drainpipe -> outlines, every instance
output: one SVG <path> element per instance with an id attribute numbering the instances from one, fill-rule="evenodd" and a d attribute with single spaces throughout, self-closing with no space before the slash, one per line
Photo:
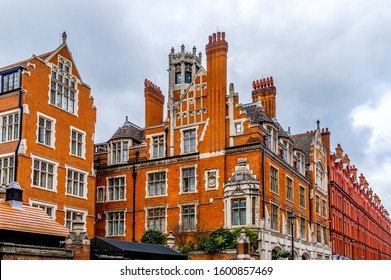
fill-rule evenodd
<path id="1" fill-rule="evenodd" d="M 261 174 L 262 178 L 262 218 L 265 219 L 265 147 L 264 147 L 261 142 L 262 160 Z"/>
<path id="2" fill-rule="evenodd" d="M 22 72 L 23 71 L 19 70 L 20 74 L 19 73 L 20 80 L 20 84 L 18 100 L 19 114 L 19 122 L 18 127 L 19 131 L 17 147 L 16 148 L 14 158 L 14 179 L 15 183 L 17 181 L 18 165 L 18 152 L 22 139 L 23 116 L 22 94 Z"/>
<path id="3" fill-rule="evenodd" d="M 137 174 L 135 168 L 135 166 L 138 162 L 139 155 L 140 153 L 138 149 L 135 153 L 136 157 L 135 163 L 133 165 L 133 204 L 133 211 L 132 230 L 132 241 L 135 242 L 136 242 L 135 236 L 135 232 L 136 222 L 135 218 L 136 205 L 135 207 L 136 201 L 136 182 Z"/>

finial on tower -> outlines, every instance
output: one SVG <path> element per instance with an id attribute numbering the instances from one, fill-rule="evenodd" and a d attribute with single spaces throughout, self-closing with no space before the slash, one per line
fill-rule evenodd
<path id="1" fill-rule="evenodd" d="M 320 127 L 320 123 L 319 118 L 316 123 L 317 123 L 317 128 L 319 131 Z"/>
<path id="2" fill-rule="evenodd" d="M 66 43 L 67 35 L 65 31 L 62 33 L 62 37 L 63 43 Z"/>

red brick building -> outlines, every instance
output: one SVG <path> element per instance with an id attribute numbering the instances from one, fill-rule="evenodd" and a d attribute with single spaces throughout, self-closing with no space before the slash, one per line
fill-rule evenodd
<path id="1" fill-rule="evenodd" d="M 37 207 L 43 208 L 54 220 L 70 228 L 77 212 L 81 213 L 90 237 L 94 235 L 94 222 L 95 204 L 91 203 L 95 197 L 95 179 L 93 163 L 94 144 L 93 140 L 95 128 L 96 113 L 89 87 L 82 79 L 66 43 L 66 35 L 64 31 L 63 42 L 56 50 L 38 56 L 34 55 L 28 59 L 0 68 L 0 186 L 4 187 L 16 180 L 24 190 L 24 202 Z"/>
<path id="2" fill-rule="evenodd" d="M 327 219 L 321 215 L 315 215 L 315 193 L 327 201 L 326 208 L 328 213 L 327 189 L 326 154 L 321 144 L 323 140 L 318 134 L 310 144 L 322 155 L 315 161 L 305 162 L 306 152 L 296 144 L 290 133 L 285 131 L 276 119 L 276 88 L 271 77 L 254 81 L 252 85 L 252 102 L 248 104 L 239 104 L 239 94 L 235 92 L 233 83 L 227 86 L 227 62 L 228 46 L 224 32 L 210 35 L 206 48 L 207 70 L 202 65 L 202 55 L 193 48 L 191 52 L 186 52 L 183 45 L 177 54 L 173 48 L 169 56 L 169 86 L 167 98 L 167 118 L 163 117 L 165 97 L 158 86 L 145 79 L 145 127 L 141 128 L 126 120 L 123 126 L 119 128 L 108 142 L 96 145 L 95 155 L 97 170 L 96 236 L 110 237 L 122 240 L 139 240 L 146 229 L 157 229 L 167 233 L 172 230 L 176 236 L 184 236 L 185 240 L 194 239 L 198 232 L 211 231 L 220 227 L 232 229 L 250 226 L 259 236 L 258 252 L 261 259 L 274 259 L 279 251 L 291 251 L 291 236 L 294 236 L 295 259 L 331 259 L 331 251 Z M 318 162 L 322 165 L 322 173 L 312 172 Z M 315 186 L 315 173 L 321 183 Z M 289 218 L 294 213 L 293 228 Z"/>
<path id="3" fill-rule="evenodd" d="M 350 160 L 348 155 L 344 154 L 342 147 L 338 144 L 335 150 L 330 157 L 330 171 L 329 184 L 331 192 L 330 201 L 331 205 L 332 231 L 333 254 L 335 259 L 363 259 L 368 260 L 391 259 L 391 222 L 389 214 L 382 204 L 380 199 L 369 186 L 369 184 L 362 174 L 358 175 L 358 171 L 356 167 L 350 164 Z"/>

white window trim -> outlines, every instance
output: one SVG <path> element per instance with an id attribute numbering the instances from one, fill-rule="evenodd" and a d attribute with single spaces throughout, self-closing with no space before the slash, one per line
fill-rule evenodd
<path id="1" fill-rule="evenodd" d="M 180 133 L 181 141 L 180 150 L 181 148 L 180 154 L 183 155 L 190 154 L 198 152 L 198 126 L 193 126 L 189 127 L 185 127 L 180 129 Z M 184 148 L 185 150 L 184 143 L 185 145 L 184 138 L 184 132 L 189 130 L 193 130 L 194 129 L 195 131 L 195 151 L 189 152 L 187 153 L 186 154 Z"/>
<path id="2" fill-rule="evenodd" d="M 306 197 L 307 199 L 306 187 L 302 185 L 299 185 L 299 191 L 298 196 L 299 194 L 299 207 L 302 209 L 306 209 L 307 204 Z M 300 189 L 303 188 L 304 190 L 304 200 L 305 206 L 303 206 L 305 207 L 301 206 L 300 199 Z"/>
<path id="3" fill-rule="evenodd" d="M 132 140 L 119 139 L 117 140 L 110 141 L 109 146 L 108 144 L 109 150 L 109 154 L 108 152 L 109 157 L 108 159 L 109 165 L 116 165 L 126 163 L 129 161 L 129 148 L 133 145 Z M 113 144 L 115 144 L 116 143 L 121 143 L 121 147 L 120 151 L 121 155 L 121 161 L 119 162 L 113 162 Z M 123 161 L 123 157 L 122 159 L 123 153 L 123 142 L 127 142 L 128 146 L 128 159 L 127 161 Z"/>
<path id="4" fill-rule="evenodd" d="M 70 126 L 70 135 L 69 150 L 69 154 L 72 156 L 79 158 L 86 159 L 86 132 L 82 130 L 72 126 Z M 74 131 L 82 134 L 83 135 L 82 152 L 81 150 L 82 155 L 80 156 L 73 154 L 72 153 L 72 131 Z"/>
<path id="5" fill-rule="evenodd" d="M 88 210 L 85 210 L 77 208 L 66 206 L 64 206 L 64 225 L 66 228 L 66 212 L 69 211 L 78 212 L 84 215 L 82 220 L 84 223 L 84 228 L 82 229 L 86 230 L 87 222 Z M 72 230 L 71 228 L 70 231 Z"/>
<path id="6" fill-rule="evenodd" d="M 178 203 L 178 204 L 180 212 L 179 215 L 179 224 L 182 231 L 189 232 L 193 232 L 197 230 L 197 226 L 198 222 L 197 219 L 197 215 L 198 201 L 190 201 L 192 202 Z M 195 224 L 195 229 L 193 230 L 186 230 L 182 229 L 182 207 L 184 206 L 194 206 L 195 208 L 194 207 Z"/>
<path id="7" fill-rule="evenodd" d="M 204 172 L 205 190 L 208 191 L 214 191 L 219 189 L 219 180 L 220 176 L 219 172 L 219 168 L 213 168 L 211 169 L 206 169 Z M 214 188 L 210 188 L 208 185 L 208 173 L 215 171 L 216 171 L 216 187 Z"/>
<path id="8" fill-rule="evenodd" d="M 88 179 L 89 173 L 86 171 L 66 164 L 65 167 L 66 171 L 65 182 L 65 194 L 66 196 L 70 196 L 82 199 L 87 199 L 88 189 Z M 68 170 L 76 171 L 76 172 L 84 174 L 85 181 L 84 184 L 84 193 L 82 197 L 80 196 L 75 195 L 67 193 L 67 188 L 68 174 Z"/>
<path id="9" fill-rule="evenodd" d="M 111 203 L 111 202 L 126 201 L 127 193 L 127 185 L 126 180 L 127 182 L 127 176 L 125 175 L 118 175 L 116 176 L 106 177 L 106 202 Z M 124 179 L 124 199 L 112 200 L 109 199 L 109 179 L 121 178 L 122 176 Z"/>
<path id="10" fill-rule="evenodd" d="M 56 213 L 58 208 L 58 204 L 34 199 L 30 198 L 29 201 L 29 205 L 33 207 L 33 204 L 36 204 L 41 205 L 45 207 L 48 207 L 53 208 L 53 216 L 49 216 L 54 220 L 56 220 Z"/>
<path id="11" fill-rule="evenodd" d="M 270 204 L 270 230 L 274 232 L 280 232 L 280 228 L 281 222 L 280 220 L 281 208 L 280 204 L 273 201 L 271 201 Z M 272 226 L 272 205 L 276 206 L 278 207 L 277 220 L 277 229 L 273 229 Z"/>
<path id="12" fill-rule="evenodd" d="M 62 110 L 63 111 L 78 117 L 79 92 L 78 85 L 82 83 L 81 82 L 78 77 L 72 74 L 73 66 L 73 62 L 60 55 L 58 55 L 58 62 L 63 62 L 63 64 L 68 64 L 69 66 L 69 72 L 60 69 L 58 63 L 56 64 L 50 63 L 49 65 L 51 68 L 51 73 L 54 69 L 54 71 L 58 74 L 56 75 L 60 74 L 67 78 L 75 83 L 75 98 L 74 109 L 74 113 L 70 112 L 69 111 L 57 106 L 56 104 L 52 104 L 50 101 L 51 87 L 51 74 L 50 72 L 49 77 L 48 104 Z"/>
<path id="13" fill-rule="evenodd" d="M 164 158 L 167 152 L 166 149 L 166 142 L 167 144 L 166 134 L 164 133 L 154 133 L 156 134 L 151 134 L 147 136 L 147 140 L 148 138 L 149 140 L 150 145 L 149 150 L 150 159 L 159 159 Z M 153 138 L 157 137 L 161 137 L 159 136 L 163 136 L 164 141 L 163 144 L 164 144 L 163 153 L 164 155 L 161 157 L 153 157 Z"/>
<path id="14" fill-rule="evenodd" d="M 5 154 L 0 154 L 0 158 L 2 159 L 9 158 L 7 159 L 13 158 L 14 160 L 13 172 L 15 177 L 15 153 L 7 153 Z M 1 183 L 1 177 L 0 180 L 0 186 L 4 186 Z M 9 184 L 11 183 L 10 181 Z"/>
<path id="15" fill-rule="evenodd" d="M 145 188 L 146 194 L 145 198 L 165 197 L 168 196 L 168 169 L 163 169 L 159 170 L 155 170 L 146 172 L 145 183 L 146 183 Z M 158 195 L 150 196 L 148 190 L 148 175 L 150 174 L 159 173 L 161 172 L 165 172 L 166 178 L 165 177 L 166 190 L 166 194 L 162 195 Z"/>
<path id="16" fill-rule="evenodd" d="M 105 186 L 99 186 L 97 187 L 96 196 L 96 202 L 99 203 L 104 203 L 105 201 Z M 103 200 L 101 201 L 99 200 L 98 191 L 100 189 L 104 190 L 103 191 Z"/>
<path id="17" fill-rule="evenodd" d="M 277 192 L 273 191 L 271 188 L 271 180 L 270 180 L 269 185 L 269 189 L 271 193 L 278 195 L 280 194 L 280 185 L 279 187 L 280 179 L 279 177 L 280 175 L 279 167 L 278 169 L 275 165 L 271 164 L 270 163 L 269 171 L 270 177 L 269 179 L 271 179 L 271 169 L 272 167 L 277 170 Z"/>
<path id="18" fill-rule="evenodd" d="M 126 219 L 127 209 L 125 208 L 117 208 L 115 209 L 106 210 L 105 213 L 105 237 L 111 237 L 126 236 Z M 119 212 L 123 212 L 124 214 L 124 232 L 123 234 L 115 235 L 109 235 L 108 232 L 108 214 L 111 213 L 117 213 Z"/>
<path id="19" fill-rule="evenodd" d="M 36 132 L 36 144 L 55 149 L 56 135 L 56 119 L 44 114 L 37 111 Z M 47 145 L 44 143 L 39 142 L 39 118 L 41 117 L 48 120 L 52 122 L 52 130 L 51 141 L 51 145 Z"/>
<path id="20" fill-rule="evenodd" d="M 287 200 L 293 203 L 294 201 L 295 196 L 294 193 L 294 179 L 291 177 L 287 175 L 286 178 L 286 184 L 285 188 L 287 188 L 287 183 L 288 179 L 287 181 L 288 177 L 292 182 L 292 199 L 288 199 L 288 197 L 286 197 Z"/>
<path id="21" fill-rule="evenodd" d="M 197 193 L 198 193 L 197 182 L 197 164 L 193 165 L 185 166 L 181 166 L 180 169 L 180 184 L 179 194 L 182 195 Z M 183 180 L 182 173 L 183 173 L 182 171 L 183 169 L 187 169 L 190 168 L 194 168 L 195 170 L 195 182 L 194 191 L 185 192 L 181 191 L 183 190 L 182 178 Z"/>
<path id="22" fill-rule="evenodd" d="M 315 195 L 315 211 L 316 215 L 321 216 L 321 210 L 322 206 L 321 203 L 321 199 L 319 195 Z M 318 198 L 319 204 L 319 208 L 317 212 L 316 206 L 316 202 Z"/>
<path id="23" fill-rule="evenodd" d="M 227 199 L 227 227 L 230 228 L 239 228 L 251 226 L 252 216 L 251 218 L 252 213 L 251 209 L 252 205 L 251 196 L 245 196 L 242 195 L 238 196 L 232 196 Z M 245 199 L 246 201 L 246 224 L 244 225 L 233 225 L 232 222 L 232 200 L 234 200 L 235 199 Z"/>
<path id="24" fill-rule="evenodd" d="M 3 116 L 13 115 L 17 113 L 18 113 L 19 117 L 18 126 L 18 137 L 15 139 L 11 140 L 7 140 L 7 139 L 3 142 L 1 142 L 2 141 L 1 138 L 2 132 L 0 129 L 0 145 L 2 143 L 6 143 L 16 141 L 20 140 L 19 139 L 19 133 L 21 129 L 20 125 L 21 115 L 19 109 L 14 109 L 16 110 L 12 110 L 3 112 L 0 113 L 0 123 L 1 121 Z M 2 123 L 1 123 L 0 124 L 0 128 L 2 127 Z M 0 77 L 0 81 L 1 83 L 1 79 Z M 1 90 L 1 86 L 0 88 Z"/>
<path id="25" fill-rule="evenodd" d="M 58 176 L 58 169 L 59 163 L 56 161 L 51 160 L 37 155 L 32 154 L 31 157 L 32 162 L 31 165 L 31 187 L 42 190 L 52 192 L 56 192 L 57 194 Z M 34 160 L 44 161 L 46 162 L 54 165 L 53 180 L 53 188 L 52 190 L 38 186 L 33 185 L 34 175 Z"/>
<path id="26" fill-rule="evenodd" d="M 167 205 L 165 204 L 166 205 L 162 205 L 146 206 L 144 207 L 145 211 L 145 230 L 148 230 L 148 210 L 157 209 L 165 208 L 165 229 L 164 233 L 167 233 L 167 222 L 168 216 L 167 209 Z"/>

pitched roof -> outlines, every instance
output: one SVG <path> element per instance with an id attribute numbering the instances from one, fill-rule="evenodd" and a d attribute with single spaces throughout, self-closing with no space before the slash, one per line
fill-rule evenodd
<path id="1" fill-rule="evenodd" d="M 7 202 L 2 199 L 0 201 L 0 229 L 12 231 L 33 233 L 40 234 L 56 236 L 61 236 L 65 237 L 69 234 L 69 230 L 65 226 L 61 225 L 57 222 L 50 218 L 43 209 L 37 207 L 33 207 L 29 205 L 23 204 L 22 208 L 14 208 Z"/>
<path id="2" fill-rule="evenodd" d="M 119 127 L 110 139 L 109 141 L 126 138 L 129 139 L 129 138 L 135 140 L 140 143 L 144 141 L 144 130 L 141 128 L 132 123 L 126 118 L 126 120 L 123 126 Z"/>
<path id="3" fill-rule="evenodd" d="M 261 104 L 261 103 L 256 102 L 248 104 L 242 106 L 246 112 L 252 123 L 261 123 L 265 122 L 274 123 L 272 119 L 269 116 L 264 108 Z"/>
<path id="4" fill-rule="evenodd" d="M 309 163 L 309 161 L 311 145 L 313 141 L 315 134 L 316 133 L 309 132 L 309 133 L 293 135 L 291 135 L 292 140 L 293 138 L 294 143 L 294 147 L 299 149 L 303 151 L 305 155 L 306 163 Z"/>
<path id="5" fill-rule="evenodd" d="M 12 64 L 1 67 L 0 66 L 0 71 L 6 70 L 11 68 L 19 66 L 26 67 L 27 63 L 33 58 L 29 58 Z M 43 60 L 44 60 L 48 57 L 53 54 L 54 51 L 50 51 L 50 52 L 45 53 L 38 56 L 37 57 Z"/>

